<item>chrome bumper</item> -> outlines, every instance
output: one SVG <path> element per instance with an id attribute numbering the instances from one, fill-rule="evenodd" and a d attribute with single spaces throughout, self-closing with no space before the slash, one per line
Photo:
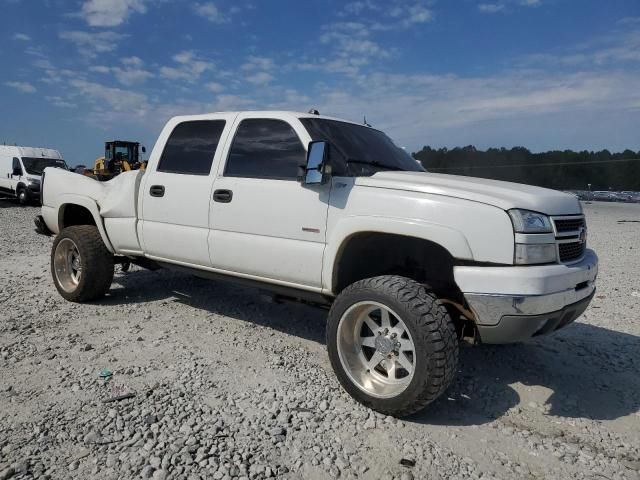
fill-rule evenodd
<path id="1" fill-rule="evenodd" d="M 595 290 L 595 282 L 589 282 L 578 289 L 574 288 L 552 294 L 542 295 L 525 295 L 521 296 L 492 294 L 464 294 L 467 302 L 476 316 L 477 323 L 483 325 L 497 325 L 503 316 L 510 315 L 540 315 L 561 310 L 565 307 L 592 296 Z"/>
<path id="2" fill-rule="evenodd" d="M 470 269 L 460 269 L 455 271 L 456 279 L 460 286 L 479 286 L 484 276 L 484 286 L 490 293 L 466 292 L 464 296 L 474 316 L 480 338 L 483 343 L 509 343 L 525 341 L 531 337 L 550 333 L 564 327 L 572 322 L 582 314 L 589 304 L 595 293 L 595 282 L 598 270 L 598 257 L 589 249 L 582 261 L 571 265 L 554 265 L 534 267 L 474 267 Z"/>

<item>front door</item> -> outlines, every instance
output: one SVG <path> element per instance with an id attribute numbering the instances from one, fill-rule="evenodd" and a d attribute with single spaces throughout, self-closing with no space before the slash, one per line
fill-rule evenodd
<path id="1" fill-rule="evenodd" d="M 324 253 L 329 189 L 327 185 L 304 186 L 297 180 L 300 165 L 305 165 L 308 135 L 297 119 L 252 118 L 250 113 L 236 119 L 235 134 L 227 153 L 225 164 L 220 166 L 219 173 L 215 180 L 210 222 L 211 226 L 209 245 L 212 265 L 217 269 L 238 273 L 251 278 L 265 279 L 281 284 L 316 289 L 321 287 L 322 258 Z"/>
<path id="2" fill-rule="evenodd" d="M 209 231 L 209 212 L 214 166 L 218 160 L 218 147 L 232 123 L 233 115 L 220 115 L 215 118 L 202 120 L 178 121 L 166 127 L 163 136 L 168 137 L 162 152 L 154 151 L 151 158 L 141 186 L 142 207 L 140 216 L 143 247 L 148 256 L 194 266 L 210 266 L 210 260 L 207 239 Z"/>

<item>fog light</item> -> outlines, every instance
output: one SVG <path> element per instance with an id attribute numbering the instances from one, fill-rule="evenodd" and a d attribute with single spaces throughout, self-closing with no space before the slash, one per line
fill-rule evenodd
<path id="1" fill-rule="evenodd" d="M 523 265 L 538 264 L 542 264 L 556 262 L 557 258 L 556 249 L 556 244 L 515 244 L 515 264 Z"/>

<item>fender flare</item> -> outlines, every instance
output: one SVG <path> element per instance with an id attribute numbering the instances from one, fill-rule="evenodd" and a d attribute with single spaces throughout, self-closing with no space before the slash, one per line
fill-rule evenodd
<path id="1" fill-rule="evenodd" d="M 331 235 L 327 240 L 323 262 L 322 279 L 323 289 L 329 292 L 334 292 L 334 275 L 337 270 L 341 252 L 352 236 L 362 233 L 384 233 L 416 238 L 426 240 L 439 245 L 450 253 L 453 258 L 472 260 L 473 256 L 472 250 L 464 234 L 459 231 L 446 226 L 413 219 L 404 219 L 376 216 L 352 216 L 341 219 L 332 229 Z"/>
<path id="2" fill-rule="evenodd" d="M 91 214 L 98 229 L 102 239 L 108 251 L 114 254 L 116 253 L 108 237 L 97 203 L 92 199 L 86 196 L 71 194 L 65 194 L 60 196 L 56 199 L 58 204 L 56 207 L 58 232 L 62 230 L 62 214 L 66 205 L 76 205 L 86 208 Z"/>

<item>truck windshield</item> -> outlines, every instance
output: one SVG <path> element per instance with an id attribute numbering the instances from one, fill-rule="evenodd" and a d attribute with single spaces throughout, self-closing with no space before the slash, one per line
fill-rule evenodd
<path id="1" fill-rule="evenodd" d="M 27 174 L 36 175 L 42 175 L 43 170 L 47 167 L 55 167 L 64 169 L 68 171 L 68 167 L 65 161 L 61 159 L 42 158 L 22 157 L 22 161 L 25 168 Z"/>
<path id="2" fill-rule="evenodd" d="M 334 174 L 340 176 L 369 176 L 379 171 L 424 171 L 421 165 L 405 151 L 394 144 L 392 140 L 382 132 L 366 126 L 333 120 L 306 117 L 300 119 L 314 141 L 322 140 L 331 143 L 330 159 Z"/>

